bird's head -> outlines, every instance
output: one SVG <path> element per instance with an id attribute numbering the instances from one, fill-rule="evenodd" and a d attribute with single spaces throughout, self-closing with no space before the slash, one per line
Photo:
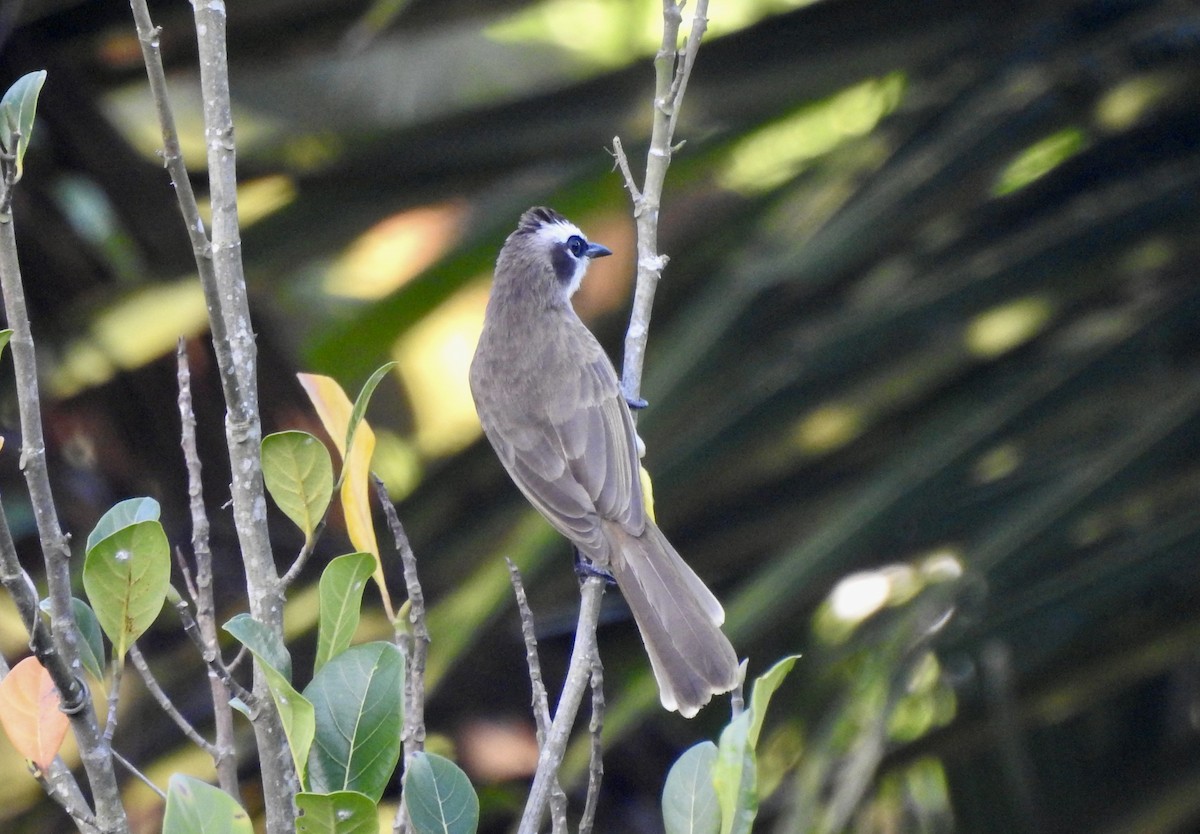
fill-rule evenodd
<path id="1" fill-rule="evenodd" d="M 535 286 L 524 286 L 526 290 L 542 291 L 567 300 L 577 291 L 591 260 L 612 254 L 607 247 L 589 241 L 579 228 L 554 210 L 543 207 L 534 207 L 523 213 L 517 228 L 506 241 L 497 265 L 497 280 L 532 282 Z"/>

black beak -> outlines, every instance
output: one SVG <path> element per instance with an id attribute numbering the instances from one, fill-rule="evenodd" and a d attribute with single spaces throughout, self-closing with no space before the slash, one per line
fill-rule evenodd
<path id="1" fill-rule="evenodd" d="M 612 251 L 603 245 L 595 243 L 589 243 L 588 247 L 585 253 L 589 259 L 594 259 L 600 257 L 611 255 Z"/>

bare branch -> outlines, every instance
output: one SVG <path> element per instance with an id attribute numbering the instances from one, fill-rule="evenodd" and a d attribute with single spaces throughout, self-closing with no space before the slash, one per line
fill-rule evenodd
<path id="1" fill-rule="evenodd" d="M 408 599 L 408 623 L 395 622 L 396 637 L 406 661 L 404 704 L 404 722 L 402 732 L 404 751 L 404 772 L 406 776 L 413 757 L 424 748 L 426 733 L 424 716 L 425 706 L 425 669 L 430 637 L 426 626 L 424 598 L 418 575 L 415 555 L 383 482 L 377 477 L 373 477 L 376 494 L 383 508 L 397 550 L 401 558 Z M 402 800 L 398 805 L 393 827 L 397 834 L 406 830 L 408 826 L 405 805 Z"/>
<path id="2" fill-rule="evenodd" d="M 511 583 L 517 601 L 526 653 L 526 660 L 531 683 L 532 710 L 535 720 L 536 734 L 539 750 L 544 746 L 551 719 L 547 694 L 541 670 L 533 616 L 519 570 L 514 562 L 506 557 Z M 567 799 L 556 773 L 551 789 L 550 804 L 552 831 L 557 834 L 566 830 L 567 822 Z"/>
<path id="3" fill-rule="evenodd" d="M 319 520 L 312 533 L 307 539 L 292 564 L 281 578 L 279 583 L 282 590 L 286 590 L 296 579 L 306 565 L 324 531 L 327 519 L 327 515 Z"/>
<path id="4" fill-rule="evenodd" d="M 164 801 L 168 796 L 133 764 L 120 754 L 114 750 L 112 754 L 117 762 L 136 778 L 147 786 Z"/>
<path id="5" fill-rule="evenodd" d="M 196 564 L 195 584 L 181 557 L 181 569 L 196 607 L 198 632 L 204 644 L 202 651 L 206 656 L 219 657 L 213 582 L 212 558 L 209 535 L 210 526 L 203 498 L 202 468 L 198 452 L 196 436 L 196 421 L 193 408 L 189 365 L 185 341 L 181 339 L 177 346 L 177 365 L 178 405 L 181 421 L 181 443 L 187 471 L 189 503 L 192 522 L 192 548 Z M 237 756 L 229 689 L 209 663 L 208 670 L 209 689 L 214 711 L 215 741 L 208 750 L 214 761 L 220 788 L 240 802 L 240 792 L 237 770 Z"/>
<path id="6" fill-rule="evenodd" d="M 595 818 L 603 775 L 602 736 L 605 707 L 603 672 L 603 666 L 598 651 L 593 658 L 591 673 L 592 709 L 589 730 L 591 740 L 588 787 L 584 810 L 578 830 L 580 834 L 591 834 Z"/>
<path id="7" fill-rule="evenodd" d="M 257 695 L 248 691 L 233 677 L 229 666 L 224 663 L 219 652 L 219 648 L 215 642 L 210 643 L 202 633 L 186 602 L 181 599 L 175 603 L 176 610 L 180 617 L 185 632 L 200 651 L 202 657 L 210 671 L 210 675 L 214 675 L 228 692 L 245 703 L 252 716 L 258 711 L 261 700 Z"/>
<path id="8" fill-rule="evenodd" d="M 176 724 L 186 737 L 216 760 L 217 752 L 215 745 L 207 741 L 179 711 L 154 676 L 139 648 L 135 644 L 130 646 L 129 656 L 151 695 L 161 708 Z"/>
<path id="9" fill-rule="evenodd" d="M 120 696 L 120 692 L 124 666 L 124 658 L 113 656 L 111 663 L 111 681 L 108 694 L 108 707 L 103 736 L 106 744 L 111 745 L 118 721 L 118 711 Z"/>
<path id="10" fill-rule="evenodd" d="M 634 303 L 625 341 L 622 389 L 627 401 L 640 401 L 641 380 L 652 309 L 657 286 L 668 259 L 658 251 L 657 231 L 663 186 L 674 148 L 673 137 L 684 95 L 706 25 L 707 0 L 698 0 L 692 19 L 692 27 L 683 54 L 678 54 L 676 49 L 682 17 L 683 2 L 664 0 L 664 24 L 661 44 L 654 61 L 656 78 L 652 131 L 643 187 L 638 190 L 620 147 L 619 138 L 614 138 L 614 150 L 632 199 L 637 232 L 637 276 Z"/>
<path id="11" fill-rule="evenodd" d="M 606 580 L 598 576 L 589 576 L 582 584 L 580 610 L 573 649 L 566 678 L 554 717 L 539 755 L 539 763 L 519 828 L 519 834 L 536 834 L 569 739 L 582 698 L 591 676 L 592 658 L 596 651 L 596 628 Z"/>
<path id="12" fill-rule="evenodd" d="M 102 834 L 96 820 L 80 790 L 77 782 L 69 769 L 60 757 L 56 757 L 47 773 L 32 767 L 33 774 L 46 794 L 74 820 L 79 830 L 85 834 Z"/>
<path id="13" fill-rule="evenodd" d="M 68 539 L 60 527 L 49 479 L 41 417 L 35 350 L 17 255 L 15 219 L 10 212 L 0 219 L 0 285 L 3 295 L 6 319 L 13 333 L 10 343 L 14 366 L 22 440 L 20 464 L 23 469 L 41 545 L 49 591 L 51 620 L 49 640 L 42 632 L 36 602 L 27 621 L 35 650 L 58 687 L 64 711 L 69 715 L 96 806 L 98 827 L 117 834 L 130 831 L 107 744 L 101 734 L 87 688 L 73 670 L 79 667 L 78 632 L 72 609 L 71 556 Z M 11 196 L 15 181 L 15 162 L 11 159 L 0 160 L 0 169 L 6 201 Z M 8 572 L 18 593 L 28 593 L 33 587 L 14 560 L 17 570 Z M 1 550 L 12 548 L 10 532 Z"/>
<path id="14" fill-rule="evenodd" d="M 262 435 L 258 403 L 256 350 L 243 273 L 237 203 L 236 160 L 226 45 L 227 14 L 224 0 L 193 0 L 204 114 L 212 221 L 211 242 L 206 238 L 184 166 L 166 88 L 157 33 L 144 0 L 130 0 L 164 140 L 165 156 L 193 249 L 206 300 L 215 353 L 226 404 L 226 437 L 231 466 L 233 515 L 245 571 L 250 614 L 281 637 L 284 599 L 268 537 L 260 452 Z M 260 708 L 253 723 L 260 758 L 267 834 L 285 834 L 294 828 L 293 798 L 299 784 L 279 716 L 269 696 L 265 676 L 256 668 L 254 686 Z"/>

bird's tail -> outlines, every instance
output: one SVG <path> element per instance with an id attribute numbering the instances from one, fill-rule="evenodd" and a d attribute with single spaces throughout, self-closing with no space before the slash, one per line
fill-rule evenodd
<path id="1" fill-rule="evenodd" d="M 730 642 L 719 627 L 724 620 L 724 612 L 719 602 L 653 523 L 648 521 L 646 529 L 640 537 L 631 536 L 614 523 L 607 530 L 612 547 L 609 566 L 637 624 L 651 662 L 663 706 L 690 718 L 716 694 L 731 691 L 738 683 L 738 658 Z"/>

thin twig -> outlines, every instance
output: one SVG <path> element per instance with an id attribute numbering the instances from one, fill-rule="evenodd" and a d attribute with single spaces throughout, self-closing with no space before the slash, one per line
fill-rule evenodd
<path id="1" fill-rule="evenodd" d="M 676 53 L 684 3 L 664 0 L 663 35 L 654 63 L 656 79 L 652 130 L 643 186 L 638 189 L 618 137 L 614 139 L 614 155 L 632 199 L 637 232 L 637 278 L 634 303 L 625 341 L 622 391 L 629 402 L 639 401 L 646 344 L 656 288 L 668 259 L 658 251 L 658 225 L 663 186 L 674 148 L 672 143 L 683 98 L 706 25 L 707 0 L 698 0 L 692 16 L 691 29 L 683 54 Z"/>
<path id="2" fill-rule="evenodd" d="M 238 536 L 251 616 L 282 637 L 284 601 L 267 529 L 260 453 L 262 434 L 258 400 L 256 350 L 244 276 L 238 220 L 236 162 L 226 42 L 227 15 L 224 0 L 193 0 L 205 128 L 212 223 L 211 243 L 204 230 L 182 156 L 170 106 L 159 47 L 159 30 L 153 25 L 145 0 L 130 0 L 164 143 L 164 157 L 190 238 L 204 294 L 226 408 L 226 440 L 229 454 L 234 525 Z M 294 829 L 294 796 L 298 781 L 286 737 L 262 670 L 255 668 L 254 687 L 260 707 L 252 723 L 258 748 L 267 833 L 286 834 Z"/>
<path id="3" fill-rule="evenodd" d="M 202 651 L 214 657 L 220 658 L 216 621 L 211 548 L 209 534 L 210 526 L 203 498 L 202 466 L 198 451 L 190 372 L 186 342 L 181 338 L 177 345 L 177 369 L 178 405 L 181 421 L 181 445 L 186 465 L 192 530 L 191 543 L 196 565 L 195 582 L 184 560 L 180 557 L 180 568 L 195 606 L 198 631 L 205 645 Z M 214 761 L 220 787 L 240 803 L 240 791 L 237 770 L 237 756 L 229 689 L 209 663 L 207 674 L 214 714 L 215 737 L 210 754 Z"/>
<path id="4" fill-rule="evenodd" d="M 684 2 L 663 1 L 663 41 L 654 61 L 656 78 L 652 133 L 643 188 L 637 189 L 618 137 L 614 139 L 614 154 L 632 196 L 637 230 L 637 274 L 634 304 L 626 335 L 621 386 L 627 402 L 639 402 L 644 357 L 655 290 L 668 258 L 658 253 L 657 231 L 663 184 L 671 156 L 674 126 L 704 28 L 707 0 L 698 0 L 693 17 L 693 32 L 681 62 L 676 50 Z M 539 756 L 539 763 L 519 828 L 519 834 L 536 834 L 585 688 L 590 677 L 596 645 L 595 633 L 605 581 L 591 576 L 583 584 L 576 640 L 563 690 L 553 722 Z"/>
<path id="5" fill-rule="evenodd" d="M 543 747 L 551 721 L 548 698 L 541 669 L 533 616 L 518 567 L 512 560 L 506 557 L 512 587 L 517 601 L 526 653 L 526 660 L 531 683 L 532 710 L 535 719 L 536 735 L 539 750 Z M 550 804 L 552 831 L 558 834 L 567 830 L 567 798 L 556 773 L 551 787 Z"/>
<path id="6" fill-rule="evenodd" d="M 395 622 L 396 638 L 405 657 L 406 665 L 402 738 L 404 749 L 404 769 L 402 779 L 406 778 L 413 757 L 423 750 L 426 734 L 424 715 L 425 707 L 425 669 L 430 637 L 426 623 L 424 596 L 419 580 L 415 555 L 382 480 L 372 476 L 377 497 L 383 508 L 397 550 L 401 558 L 408 599 L 408 623 Z M 400 801 L 393 824 L 393 831 L 399 834 L 409 829 L 405 802 Z"/>
<path id="7" fill-rule="evenodd" d="M 167 800 L 167 795 L 134 765 L 120 754 L 114 750 L 112 753 L 114 759 L 132 775 L 147 786 L 163 800 Z"/>
<path id="8" fill-rule="evenodd" d="M 208 642 L 200 631 L 199 627 L 186 602 L 181 599 L 174 605 L 180 617 L 185 632 L 200 651 L 201 656 L 209 669 L 220 681 L 222 685 L 228 689 L 229 693 L 241 700 L 250 711 L 252 718 L 258 710 L 261 699 L 246 689 L 232 676 L 230 668 L 223 661 L 217 646 Z"/>
<path id="9" fill-rule="evenodd" d="M 603 667 L 598 651 L 593 658 L 591 673 L 592 710 L 589 728 L 591 742 L 588 786 L 584 810 L 578 829 L 579 834 L 591 834 L 598 804 L 600 789 L 603 777 L 602 736 L 605 707 Z"/>
<path id="10" fill-rule="evenodd" d="M 63 710 L 69 715 L 96 807 L 98 826 L 114 834 L 130 831 L 112 761 L 85 684 L 72 670 L 79 668 L 78 633 L 72 606 L 71 555 L 67 537 L 60 527 L 49 479 L 40 409 L 36 355 L 17 254 L 15 219 L 10 210 L 0 217 L 0 281 L 7 323 L 13 332 L 9 345 L 13 358 L 22 440 L 20 465 L 23 470 L 39 535 L 49 591 L 51 615 L 49 639 L 34 639 L 35 648 L 59 690 Z M 15 182 L 15 159 L 0 160 L 0 191 L 6 204 L 11 198 Z M 36 616 L 27 621 L 36 630 Z"/>
<path id="11" fill-rule="evenodd" d="M 118 712 L 122 679 L 124 667 L 124 657 L 113 656 L 111 663 L 111 681 L 108 694 L 108 708 L 104 731 L 104 736 L 105 743 L 110 745 L 114 736 L 118 721 Z"/>
<path id="12" fill-rule="evenodd" d="M 315 550 L 316 546 L 324 531 L 327 521 L 327 515 L 321 518 L 315 526 L 312 533 L 306 540 L 296 558 L 280 580 L 281 589 L 286 590 L 298 577 Z"/>
<path id="13" fill-rule="evenodd" d="M 130 646 L 129 656 L 151 695 L 161 708 L 174 722 L 186 737 L 216 760 L 217 752 L 215 745 L 207 741 L 179 711 L 158 682 L 139 648 L 135 644 Z"/>
<path id="14" fill-rule="evenodd" d="M 568 742 L 575 719 L 590 677 L 593 654 L 597 651 L 596 628 L 606 580 L 598 576 L 589 576 L 582 584 L 580 609 L 574 644 L 566 678 L 554 717 L 539 755 L 539 762 L 518 831 L 522 834 L 536 834 Z"/>

